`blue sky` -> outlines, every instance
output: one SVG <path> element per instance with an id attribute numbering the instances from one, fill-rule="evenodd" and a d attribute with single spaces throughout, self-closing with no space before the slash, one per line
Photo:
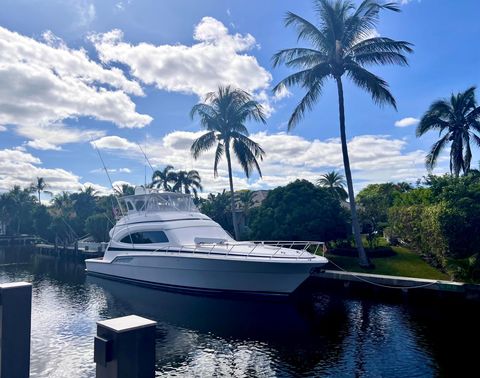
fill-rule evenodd
<path id="1" fill-rule="evenodd" d="M 285 13 L 291 11 L 311 20 L 315 19 L 311 1 L 264 0 L 260 1 L 190 0 L 165 1 L 143 0 L 42 0 L 3 0 L 0 22 L 0 190 L 7 190 L 15 184 L 27 185 L 37 176 L 44 176 L 52 191 L 75 190 L 86 184 L 107 192 L 109 184 L 97 155 L 89 142 L 96 141 L 115 182 L 144 183 L 145 169 L 138 143 L 143 147 L 156 168 L 172 163 L 177 169 L 197 169 L 201 173 L 206 191 L 219 191 L 228 186 L 224 164 L 217 179 L 213 178 L 211 153 L 194 162 L 187 148 L 200 133 L 198 122 L 190 120 L 189 111 L 204 93 L 221 84 L 233 83 L 250 91 L 269 111 L 268 125 L 249 124 L 252 135 L 266 150 L 267 156 L 262 165 L 264 177 L 246 180 L 239 167 L 235 167 L 236 188 L 272 188 L 298 178 L 314 180 L 327 171 L 342 168 L 338 136 L 337 96 L 333 85 L 328 85 L 316 108 L 291 133 L 286 133 L 286 121 L 303 92 L 296 88 L 281 98 L 273 96 L 270 88 L 291 71 L 282 67 L 273 69 L 270 58 L 278 49 L 297 46 L 295 31 L 282 26 Z M 398 111 L 374 105 L 367 94 L 347 83 L 345 87 L 348 135 L 356 190 L 369 183 L 406 180 L 412 182 L 426 173 L 423 162 L 426 152 L 437 136 L 433 134 L 418 140 L 415 136 L 415 122 L 434 100 L 480 84 L 480 52 L 478 48 L 480 3 L 476 0 L 403 0 L 402 14 L 384 12 L 376 32 L 383 36 L 409 41 L 415 45 L 415 53 L 409 57 L 410 67 L 371 67 L 372 71 L 388 80 L 398 104 Z M 444 156 L 436 172 L 444 172 L 448 163 Z M 479 158 L 478 151 L 474 156 L 475 166 Z"/>

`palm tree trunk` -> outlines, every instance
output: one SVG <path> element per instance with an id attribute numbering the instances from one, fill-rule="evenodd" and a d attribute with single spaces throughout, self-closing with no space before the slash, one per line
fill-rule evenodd
<path id="1" fill-rule="evenodd" d="M 229 144 L 225 142 L 225 150 L 228 168 L 229 180 L 231 196 L 231 204 L 232 218 L 234 230 L 235 238 L 237 240 L 239 240 L 240 233 L 239 232 L 237 219 L 237 215 L 235 211 L 235 202 L 234 193 L 233 182 L 232 171 L 230 153 L 229 148 Z"/>
<path id="2" fill-rule="evenodd" d="M 363 267 L 370 267 L 371 263 L 364 249 L 361 237 L 359 224 L 357 215 L 355 199 L 353 188 L 353 184 L 349 160 L 345 124 L 344 98 L 341 77 L 337 77 L 336 80 L 338 93 L 339 107 L 340 130 L 342 151 L 345 173 L 347 183 L 353 230 L 355 242 L 359 255 L 359 264 Z"/>
<path id="3" fill-rule="evenodd" d="M 39 204 L 41 204 L 41 200 L 40 195 L 41 191 L 39 189 L 38 191 L 38 198 Z"/>

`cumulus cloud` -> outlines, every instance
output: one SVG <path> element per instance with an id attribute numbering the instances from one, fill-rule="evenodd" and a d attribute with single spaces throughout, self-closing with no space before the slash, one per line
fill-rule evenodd
<path id="1" fill-rule="evenodd" d="M 117 29 L 101 34 L 90 35 L 90 39 L 94 44 L 103 63 L 117 62 L 127 65 L 132 76 L 149 85 L 155 85 L 158 89 L 189 94 L 195 94 L 202 98 L 207 92 L 215 91 L 218 86 L 231 84 L 253 93 L 266 104 L 267 111 L 271 112 L 271 106 L 266 91 L 272 81 L 272 75 L 264 68 L 260 66 L 256 58 L 246 53 L 257 46 L 255 38 L 249 34 L 231 34 L 225 25 L 212 17 L 204 17 L 195 28 L 193 38 L 198 42 L 190 46 L 180 44 L 172 45 L 155 45 L 148 43 L 131 44 L 124 41 L 122 31 Z"/>
<path id="2" fill-rule="evenodd" d="M 48 185 L 48 191 L 57 192 L 65 190 L 74 191 L 79 189 L 82 185 L 79 181 L 80 177 L 68 171 L 58 168 L 51 169 L 42 167 L 42 163 L 40 159 L 20 149 L 13 148 L 0 150 L 0 191 L 5 191 L 10 189 L 15 185 L 19 185 L 22 187 L 28 187 L 34 181 L 36 177 L 43 177 Z"/>
<path id="3" fill-rule="evenodd" d="M 144 92 L 137 81 L 129 79 L 119 68 L 107 68 L 91 60 L 84 50 L 69 49 L 62 40 L 50 32 L 43 33 L 43 42 L 33 39 L 0 27 L 0 109 L 0 126 L 14 125 L 17 132 L 31 140 L 27 143 L 33 147 L 45 149 L 56 149 L 64 142 L 80 141 L 84 137 L 99 137 L 98 132 L 87 134 L 70 126 L 67 127 L 63 121 L 80 117 L 89 117 L 99 120 L 112 122 L 118 126 L 127 128 L 142 127 L 150 123 L 152 119 L 150 116 L 136 112 L 136 106 L 129 95 L 143 96 Z M 58 138 L 52 138 L 53 130 L 58 130 Z"/>
<path id="4" fill-rule="evenodd" d="M 263 178 L 256 176 L 247 181 L 238 163 L 233 165 L 235 185 L 236 189 L 248 188 L 253 189 L 266 189 L 285 184 L 299 178 L 303 178 L 314 181 L 322 174 L 331 169 L 343 170 L 340 139 L 310 140 L 302 137 L 281 132 L 272 134 L 261 132 L 250 136 L 263 147 L 267 154 L 261 165 Z M 362 135 L 352 138 L 349 142 L 351 164 L 357 189 L 369 183 L 391 181 L 405 181 L 412 182 L 426 173 L 424 166 L 425 150 L 406 151 L 407 141 L 386 135 Z M 219 167 L 219 178 L 215 179 L 213 175 L 214 150 L 208 151 L 197 160 L 192 159 L 189 150 L 192 141 L 200 136 L 203 132 L 193 132 L 177 131 L 168 134 L 159 140 L 150 142 L 146 152 L 151 163 L 157 167 L 171 164 L 177 169 L 195 169 L 199 171 L 206 191 L 220 191 L 228 187 L 228 180 L 226 163 L 222 162 Z M 137 145 L 123 138 L 111 136 L 102 138 L 95 142 L 99 148 L 141 161 L 143 156 Z"/>
<path id="5" fill-rule="evenodd" d="M 404 118 L 395 122 L 394 125 L 395 127 L 399 127 L 401 128 L 406 127 L 413 126 L 417 125 L 420 121 L 419 119 L 412 117 L 407 117 L 405 118 Z"/>

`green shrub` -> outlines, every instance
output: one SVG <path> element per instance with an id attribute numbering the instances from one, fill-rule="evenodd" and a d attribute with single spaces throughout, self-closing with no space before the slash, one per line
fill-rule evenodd
<path id="1" fill-rule="evenodd" d="M 268 196 L 259 208 L 252 212 L 250 216 L 250 225 L 252 239 L 295 240 L 312 240 L 327 241 L 345 238 L 349 230 L 347 213 L 341 206 L 339 200 L 333 196 L 327 189 L 317 187 L 305 180 L 298 180 L 283 187 L 279 187 L 269 192 Z"/>

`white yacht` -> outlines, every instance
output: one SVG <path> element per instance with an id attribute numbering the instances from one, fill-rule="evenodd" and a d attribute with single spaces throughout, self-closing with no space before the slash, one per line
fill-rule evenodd
<path id="1" fill-rule="evenodd" d="M 199 212 L 189 195 L 177 193 L 161 192 L 137 188 L 135 195 L 121 197 L 123 215 L 110 232 L 110 240 L 103 258 L 85 260 L 88 274 L 96 275 L 143 285 L 177 289 L 219 292 L 233 292 L 267 294 L 290 294 L 304 281 L 308 278 L 311 272 L 322 267 L 328 262 L 326 258 L 317 254 L 323 252 L 323 243 L 315 242 L 237 242 L 217 223 L 205 215 Z"/>

